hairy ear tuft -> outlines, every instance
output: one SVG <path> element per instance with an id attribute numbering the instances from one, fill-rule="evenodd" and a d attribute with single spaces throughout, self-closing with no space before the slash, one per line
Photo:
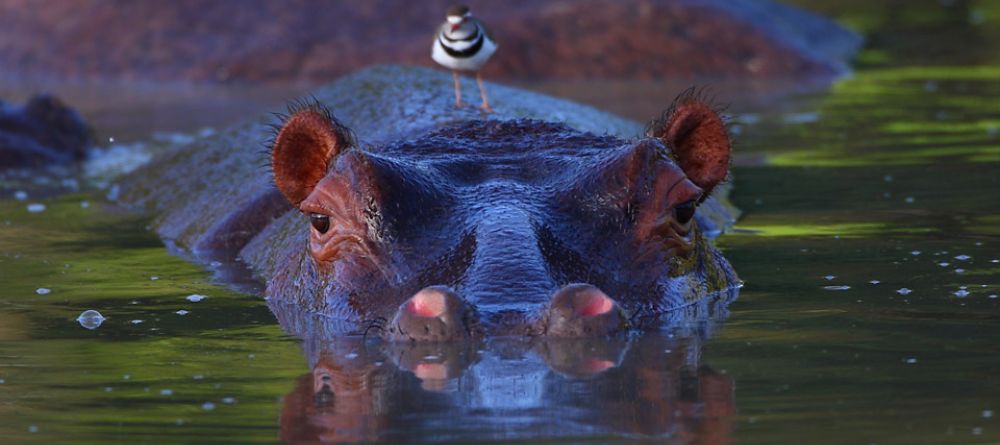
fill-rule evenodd
<path id="1" fill-rule="evenodd" d="M 731 155 L 731 143 L 723 120 L 718 111 L 709 104 L 702 91 L 691 89 L 681 95 L 660 119 L 651 123 L 646 136 L 659 138 L 670 150 L 676 162 L 694 183 L 705 191 L 705 196 L 728 175 Z"/>
<path id="2" fill-rule="evenodd" d="M 315 186 L 326 174 L 332 159 L 355 144 L 351 131 L 341 124 L 324 108 L 316 102 L 312 103 L 295 103 L 289 107 L 289 115 L 277 131 L 272 144 L 271 163 L 274 181 L 277 187 L 291 204 L 297 207 L 312 191 Z"/>

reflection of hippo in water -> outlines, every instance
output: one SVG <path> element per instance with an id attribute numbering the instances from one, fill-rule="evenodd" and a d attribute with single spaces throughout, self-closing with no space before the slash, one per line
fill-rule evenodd
<path id="1" fill-rule="evenodd" d="M 273 139 L 272 165 L 275 183 L 286 199 L 309 219 L 308 253 L 300 261 L 281 265 L 267 286 L 272 305 L 291 304 L 340 319 L 352 320 L 378 328 L 391 340 L 445 340 L 487 333 L 562 336 L 599 335 L 647 326 L 662 315 L 736 285 L 735 272 L 699 230 L 697 207 L 728 174 L 730 145 L 722 120 L 711 107 L 690 93 L 681 97 L 662 119 L 651 126 L 645 139 L 629 140 L 577 131 L 562 125 L 532 120 L 456 122 L 398 142 L 364 148 L 355 143 L 353 134 L 319 105 L 296 107 Z"/>
<path id="2" fill-rule="evenodd" d="M 465 343 L 373 343 L 355 337 L 305 338 L 305 353 L 313 371 L 298 378 L 294 389 L 283 398 L 280 421 L 281 443 L 352 443 L 359 442 L 406 443 L 417 437 L 462 442 L 521 439 L 565 440 L 582 434 L 626 436 L 634 440 L 651 439 L 659 443 L 730 443 L 736 405 L 733 379 L 702 362 L 704 333 L 670 331 L 673 335 L 650 334 L 633 338 L 541 339 L 530 340 L 522 337 L 494 339 L 481 349 Z"/>

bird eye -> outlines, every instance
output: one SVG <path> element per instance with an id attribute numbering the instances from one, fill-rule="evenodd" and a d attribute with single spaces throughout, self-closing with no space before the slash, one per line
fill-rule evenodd
<path id="1" fill-rule="evenodd" d="M 690 201 L 677 205 L 674 209 L 675 213 L 675 217 L 678 223 L 685 225 L 689 223 L 693 217 L 695 212 L 695 205 L 694 201 Z"/>
<path id="2" fill-rule="evenodd" d="M 310 213 L 309 215 L 310 221 L 314 229 L 321 234 L 325 234 L 329 230 L 330 226 L 330 221 L 329 216 L 321 214 L 315 213 Z"/>

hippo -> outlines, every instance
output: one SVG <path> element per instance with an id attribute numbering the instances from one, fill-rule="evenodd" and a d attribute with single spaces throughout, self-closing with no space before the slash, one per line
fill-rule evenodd
<path id="1" fill-rule="evenodd" d="M 710 243 L 734 223 L 738 210 L 727 203 L 729 141 L 722 121 L 701 93 L 687 92 L 661 117 L 648 126 L 582 104 L 488 81 L 494 112 L 485 116 L 476 108 L 457 108 L 446 94 L 454 86 L 448 73 L 420 67 L 387 65 L 366 68 L 310 92 L 305 103 L 282 111 L 282 120 L 269 113 L 160 149 L 147 164 L 116 179 L 119 203 L 151 213 L 150 224 L 172 253 L 205 266 L 215 281 L 264 298 L 284 331 L 303 339 L 363 334 L 401 340 L 531 338 L 633 333 L 701 322 L 737 296 L 740 283 L 731 266 Z M 445 311 L 423 324 L 433 336 L 408 327 L 410 315 L 428 314 Z M 423 290 L 417 312 L 397 310 Z M 570 319 L 590 313 L 597 316 L 584 324 Z M 565 322 L 558 313 L 579 302 Z"/>
<path id="2" fill-rule="evenodd" d="M 303 214 L 295 229 L 307 234 L 298 248 L 308 253 L 277 265 L 265 291 L 273 311 L 290 306 L 356 325 L 366 334 L 377 333 L 389 341 L 420 342 L 457 341 L 493 336 L 593 337 L 647 330 L 660 324 L 668 314 L 737 287 L 740 283 L 732 267 L 704 234 L 696 217 L 701 205 L 729 174 L 731 143 L 718 110 L 698 92 L 690 89 L 649 125 L 643 137 L 631 139 L 582 131 L 557 123 L 534 119 L 464 119 L 449 122 L 419 134 L 379 144 L 365 144 L 325 106 L 313 100 L 292 105 L 275 128 L 269 156 L 274 185 L 289 204 Z"/>

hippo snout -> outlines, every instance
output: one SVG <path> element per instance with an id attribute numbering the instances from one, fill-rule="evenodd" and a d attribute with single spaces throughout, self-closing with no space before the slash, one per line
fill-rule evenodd
<path id="1" fill-rule="evenodd" d="M 430 286 L 419 291 L 399 306 L 386 332 L 386 337 L 392 341 L 436 342 L 468 339 L 482 334 L 478 314 L 473 305 L 463 299 L 451 289 L 445 286 Z M 537 321 L 527 330 L 536 334 L 554 338 L 603 336 L 628 331 L 627 317 L 617 302 L 593 285 L 576 283 L 564 286 L 554 293 L 548 304 L 532 317 Z M 518 326 L 495 326 L 494 329 L 502 331 L 523 332 Z"/>
<path id="2" fill-rule="evenodd" d="M 399 306 L 387 331 L 387 337 L 394 341 L 448 341 L 465 339 L 475 335 L 476 316 L 473 309 L 451 289 L 445 286 L 430 286 L 419 291 Z"/>
<path id="3" fill-rule="evenodd" d="M 577 337 L 606 335 L 624 331 L 628 329 L 627 318 L 617 302 L 593 285 L 576 283 L 565 286 L 555 293 L 546 309 L 542 321 L 544 334 L 550 337 Z"/>

